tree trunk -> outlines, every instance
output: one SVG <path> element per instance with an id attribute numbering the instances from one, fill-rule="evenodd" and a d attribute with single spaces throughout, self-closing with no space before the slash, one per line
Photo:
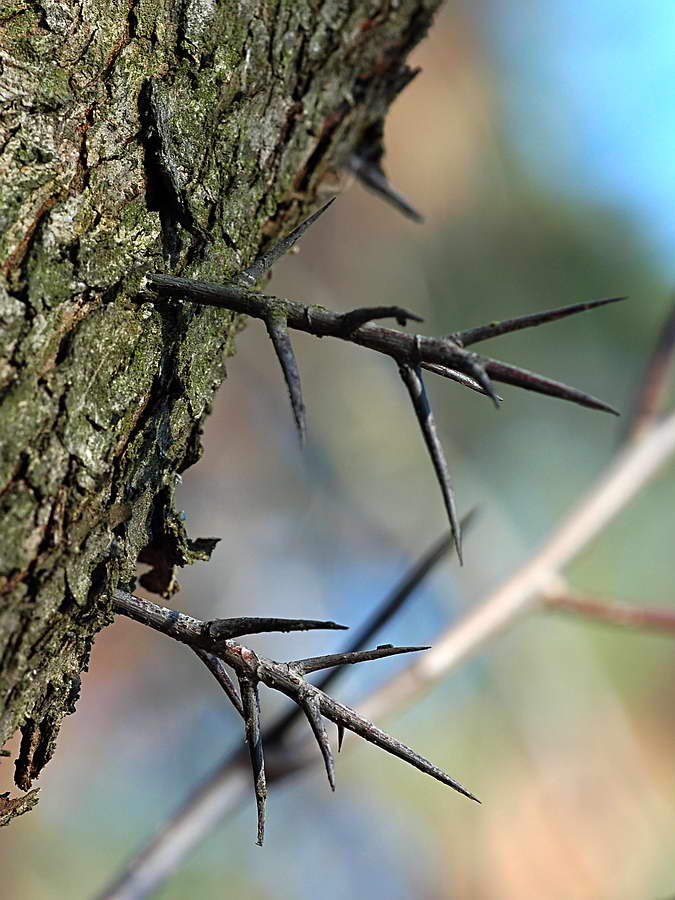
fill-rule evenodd
<path id="1" fill-rule="evenodd" d="M 322 183 L 360 145 L 376 156 L 387 106 L 411 77 L 404 58 L 426 30 L 438 0 L 256 0 L 79 0 L 7 0 L 2 11 L 0 206 L 1 220 L 0 345 L 0 746 L 20 728 L 23 736 L 14 781 L 26 792 L 51 756 L 63 715 L 73 711 L 95 633 L 111 621 L 109 598 L 116 585 L 132 585 L 138 560 L 152 564 L 144 585 L 167 596 L 176 589 L 173 568 L 207 556 L 214 542 L 189 539 L 172 503 L 177 475 L 199 458 L 201 427 L 241 322 L 229 312 L 184 304 L 143 302 L 143 273 L 161 271 L 218 281 L 249 263 L 266 240 L 292 227 L 314 204 Z M 0 822 L 26 810 L 36 799 L 33 793 L 13 800 L 0 797 Z"/>

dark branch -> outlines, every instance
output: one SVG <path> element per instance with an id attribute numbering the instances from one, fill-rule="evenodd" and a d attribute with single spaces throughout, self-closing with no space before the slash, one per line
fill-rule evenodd
<path id="1" fill-rule="evenodd" d="M 419 367 L 413 367 L 402 363 L 399 367 L 400 375 L 409 393 L 437 478 L 440 487 L 454 540 L 459 561 L 462 563 L 461 536 L 461 527 L 457 515 L 454 494 L 444 453 L 437 432 L 435 423 L 424 385 Z"/>
<path id="2" fill-rule="evenodd" d="M 612 408 L 588 394 L 519 368 L 466 350 L 450 338 L 415 335 L 371 323 L 361 326 L 347 336 L 344 332 L 343 315 L 321 307 L 248 291 L 232 281 L 221 284 L 195 281 L 168 275 L 152 274 L 147 276 L 147 287 L 159 295 L 227 309 L 266 321 L 272 316 L 285 315 L 288 327 L 319 337 L 330 336 L 379 352 L 396 360 L 399 365 L 426 366 L 430 364 L 455 370 L 479 381 L 483 379 L 482 370 L 492 379 L 571 401 L 583 406 L 615 413 Z"/>
<path id="3" fill-rule="evenodd" d="M 213 662 L 207 658 L 209 654 L 225 663 L 234 670 L 238 680 L 248 748 L 251 760 L 258 815 L 258 842 L 262 843 L 264 832 L 266 786 L 260 723 L 257 685 L 261 683 L 290 697 L 307 715 L 320 745 L 326 763 L 329 779 L 333 779 L 331 754 L 329 762 L 324 728 L 317 725 L 316 711 L 333 721 L 341 730 L 348 729 L 474 800 L 473 795 L 426 759 L 384 732 L 350 708 L 334 700 L 317 687 L 304 679 L 303 673 L 325 667 L 360 662 L 425 648 L 397 648 L 387 645 L 371 650 L 306 659 L 290 663 L 280 663 L 261 656 L 233 641 L 210 635 L 210 624 L 160 606 L 122 591 L 117 591 L 114 600 L 115 610 L 187 644 L 194 650 L 203 651 L 199 654 L 213 672 Z"/>

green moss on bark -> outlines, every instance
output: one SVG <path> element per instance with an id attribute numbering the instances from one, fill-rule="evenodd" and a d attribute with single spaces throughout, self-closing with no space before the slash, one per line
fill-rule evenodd
<path id="1" fill-rule="evenodd" d="M 109 596 L 117 584 L 131 585 L 138 558 L 153 564 L 145 585 L 169 593 L 176 588 L 173 567 L 208 556 L 210 543 L 190 540 L 172 506 L 176 475 L 198 458 L 200 424 L 222 379 L 240 321 L 228 312 L 176 303 L 147 304 L 139 292 L 145 271 L 170 271 L 216 281 L 248 263 L 264 241 L 296 223 L 312 205 L 325 172 L 337 168 L 367 132 L 382 120 L 391 101 L 406 80 L 405 55 L 423 34 L 436 3 L 402 0 L 397 4 L 295 0 L 238 4 L 208 0 L 92 0 L 67 4 L 44 0 L 6 5 L 2 18 L 4 61 L 0 175 L 0 322 L 3 338 L 0 350 L 0 511 L 4 531 L 0 554 L 0 746 L 19 728 L 23 734 L 15 781 L 25 791 L 52 754 L 62 716 L 72 711 L 95 632 L 110 621 Z"/>

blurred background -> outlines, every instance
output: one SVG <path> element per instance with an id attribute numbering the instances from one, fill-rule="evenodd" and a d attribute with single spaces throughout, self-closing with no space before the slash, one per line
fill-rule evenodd
<path id="1" fill-rule="evenodd" d="M 387 124 L 386 172 L 427 218 L 423 227 L 409 222 L 357 185 L 350 186 L 292 256 L 276 267 L 270 291 L 342 310 L 366 303 L 397 303 L 421 312 L 431 335 L 598 296 L 630 295 L 629 302 L 488 344 L 485 351 L 576 385 L 626 411 L 675 286 L 675 54 L 675 17 L 669 1 L 449 2 L 411 62 L 424 70 L 396 103 Z M 255 847 L 253 803 L 217 830 L 159 896 L 163 898 L 439 898 L 587 900 L 672 897 L 675 893 L 675 643 L 672 638 L 614 629 L 542 611 L 478 651 L 430 694 L 383 725 L 474 790 L 485 803 L 480 808 L 379 751 L 361 744 L 338 760 L 338 792 L 332 796 L 319 769 L 271 789 L 266 847 Z M 186 476 L 178 494 L 192 536 L 221 536 L 211 563 L 183 571 L 176 606 L 201 617 L 247 614 L 326 617 L 357 626 L 409 566 L 447 527 L 440 495 L 403 387 L 391 362 L 344 344 L 295 335 L 308 413 L 309 445 L 301 457 L 280 372 L 259 322 L 244 331 L 206 430 L 204 458 Z M 0 853 L 4 897 L 89 899 L 228 751 L 243 741 L 238 720 L 198 660 L 178 645 L 128 621 L 119 621 L 97 639 L 77 713 L 64 723 L 59 751 L 40 781 L 43 795 L 37 810 L 3 831 Z M 465 541 L 465 566 L 443 563 L 379 641 L 426 643 L 515 569 L 602 471 L 621 437 L 621 420 L 506 387 L 499 413 L 484 398 L 429 375 L 428 385 L 463 513 L 477 505 L 481 516 Z M 567 572 L 573 586 L 637 604 L 673 606 L 672 518 L 675 468 L 670 465 Z M 283 660 L 339 648 L 339 637 L 287 635 L 255 641 L 256 647 Z M 348 673 L 334 693 L 354 705 L 402 664 L 387 659 Z M 284 702 L 263 691 L 263 716 L 268 722 Z M 2 763 L 0 790 L 10 788 L 11 762 Z"/>

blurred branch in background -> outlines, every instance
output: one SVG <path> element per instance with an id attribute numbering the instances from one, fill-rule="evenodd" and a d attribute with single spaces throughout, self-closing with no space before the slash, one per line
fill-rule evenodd
<path id="1" fill-rule="evenodd" d="M 660 334 L 641 378 L 625 428 L 626 439 L 635 439 L 654 421 L 663 407 L 671 379 L 675 346 L 675 303 L 674 301 L 661 329 Z"/>
<path id="2" fill-rule="evenodd" d="M 636 607 L 593 595 L 574 591 L 559 592 L 555 589 L 543 593 L 542 599 L 547 609 L 574 614 L 599 623 L 634 628 L 661 633 L 675 633 L 675 609 L 672 610 Z"/>
<path id="3" fill-rule="evenodd" d="M 542 604 L 559 588 L 561 571 L 585 548 L 661 469 L 675 454 L 675 412 L 663 419 L 652 418 L 610 462 L 604 474 L 551 535 L 540 550 L 480 604 L 437 637 L 432 649 L 370 696 L 361 708 L 370 719 L 390 715 L 435 685 L 462 661 L 478 652 L 486 642 Z M 242 775 L 243 754 L 239 752 L 230 757 L 204 781 L 155 838 L 129 865 L 114 883 L 100 895 L 100 900 L 137 900 L 155 890 L 176 870 L 190 851 L 245 800 L 248 786 Z M 284 745 L 277 734 L 268 749 L 268 784 L 277 781 L 312 764 L 307 740 L 291 746 Z M 673 351 L 672 339 L 667 352 L 660 354 L 659 371 L 663 371 Z M 423 576 L 432 565 L 421 560 L 416 569 Z M 426 555 L 427 561 L 438 558 L 441 544 Z M 586 604 L 587 614 L 597 617 L 599 607 Z M 646 421 L 644 410 L 637 406 L 635 419 Z M 652 405 L 651 392 L 645 392 L 644 406 Z M 670 333 L 672 327 L 670 317 L 663 331 Z M 417 582 L 413 576 L 407 580 L 413 587 Z M 657 345 L 662 346 L 666 340 L 662 334 Z"/>

